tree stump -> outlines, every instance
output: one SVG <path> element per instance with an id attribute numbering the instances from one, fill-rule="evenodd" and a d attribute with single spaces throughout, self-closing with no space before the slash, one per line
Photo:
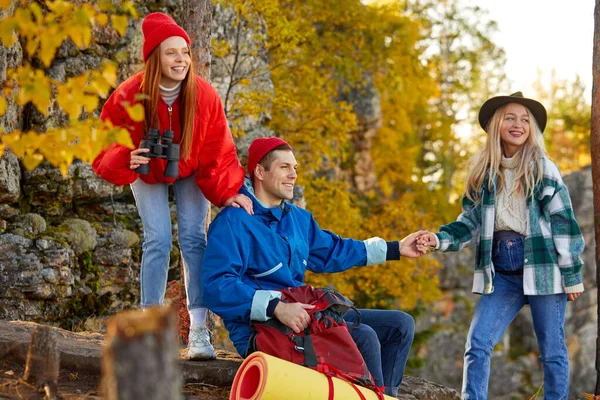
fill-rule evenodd
<path id="1" fill-rule="evenodd" d="M 103 385 L 105 398 L 109 400 L 136 400 L 140 399 L 151 400 L 166 400 L 181 399 L 181 376 L 178 366 L 177 318 L 173 310 L 167 307 L 124 312 L 112 318 L 107 325 L 107 334 L 103 357 Z"/>
<path id="2" fill-rule="evenodd" d="M 32 334 L 26 361 L 25 371 L 23 376 L 23 380 L 35 387 L 43 389 L 48 399 L 56 398 L 57 384 L 59 374 L 60 356 L 56 334 L 54 330 L 47 326 L 39 326 Z"/>

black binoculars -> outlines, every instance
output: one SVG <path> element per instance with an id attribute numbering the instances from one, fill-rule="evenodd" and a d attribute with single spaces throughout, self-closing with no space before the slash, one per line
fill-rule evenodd
<path id="1" fill-rule="evenodd" d="M 164 130 L 161 137 L 158 128 L 150 128 L 147 135 L 140 143 L 139 148 L 149 149 L 149 151 L 140 155 L 151 158 L 158 158 L 167 159 L 167 164 L 164 172 L 164 176 L 170 178 L 178 178 L 178 170 L 180 154 L 180 145 L 173 143 L 174 133 L 172 130 Z M 144 175 L 150 172 L 149 164 L 143 164 L 135 169 L 136 173 Z"/>

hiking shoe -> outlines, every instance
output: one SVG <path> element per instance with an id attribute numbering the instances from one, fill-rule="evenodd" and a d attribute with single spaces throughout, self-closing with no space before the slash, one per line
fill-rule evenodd
<path id="1" fill-rule="evenodd" d="M 203 326 L 196 327 L 190 330 L 188 339 L 187 356 L 188 360 L 209 360 L 216 359 L 216 355 L 213 347 L 210 342 L 209 336 L 209 332 L 206 326 L 202 325 Z"/>

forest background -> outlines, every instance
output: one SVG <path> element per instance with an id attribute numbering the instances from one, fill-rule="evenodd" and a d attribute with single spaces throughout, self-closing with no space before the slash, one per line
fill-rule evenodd
<path id="1" fill-rule="evenodd" d="M 504 74 L 505 52 L 491 40 L 498 26 L 482 8 L 459 0 L 434 1 L 282 0 L 218 0 L 215 6 L 228 10 L 227 27 L 234 40 L 221 40 L 217 34 L 212 39 L 213 66 L 221 65 L 226 70 L 221 97 L 243 162 L 245 158 L 243 142 L 254 135 L 247 120 L 252 119 L 264 128 L 260 134 L 281 136 L 292 144 L 300 165 L 298 184 L 304 188 L 305 203 L 322 227 L 346 237 L 365 238 L 376 235 L 389 239 L 400 238 L 420 228 L 434 229 L 458 216 L 466 162 L 485 140 L 485 133 L 475 126 L 466 138 L 458 132 L 457 126 L 475 121 L 479 105 L 494 94 L 511 92 L 510 82 Z M 19 42 L 23 50 L 23 64 L 9 69 L 2 78 L 1 114 L 13 100 L 29 117 L 3 123 L 2 144 L 21 159 L 21 164 L 27 171 L 50 162 L 66 176 L 73 161 L 90 162 L 102 146 L 113 140 L 128 143 L 127 133 L 96 120 L 103 101 L 123 77 L 116 66 L 128 55 L 116 52 L 94 70 L 60 79 L 48 73 L 65 40 L 85 54 L 96 54 L 95 37 L 114 34 L 126 37 L 137 18 L 160 7 L 152 2 L 70 2 L 0 1 L 0 6 L 9 11 L 1 15 L 0 38 L 7 49 Z M 399 308 L 417 315 L 420 309 L 439 298 L 439 258 L 427 257 L 417 260 L 402 260 L 374 268 L 354 269 L 342 274 L 324 276 L 308 275 L 308 282 L 317 286 L 332 284 L 360 307 Z M 565 80 L 552 79 L 549 84 L 538 82 L 536 92 L 527 95 L 540 99 L 549 110 L 549 122 L 544 135 L 549 153 L 565 174 L 590 164 L 590 108 L 581 79 Z M 98 274 L 85 252 L 78 256 L 80 265 Z M 135 120 L 144 114 L 133 104 L 129 113 Z M 60 226 L 61 220 L 55 215 L 47 225 Z M 42 123 L 49 115 L 60 115 L 49 124 Z M 255 85 L 267 76 L 271 85 Z"/>

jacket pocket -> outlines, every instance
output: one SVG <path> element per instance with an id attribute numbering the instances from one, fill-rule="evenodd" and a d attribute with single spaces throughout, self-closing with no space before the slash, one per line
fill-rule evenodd
<path id="1" fill-rule="evenodd" d="M 283 264 L 281 261 L 280 263 L 268 270 L 264 272 L 253 275 L 254 278 L 258 278 L 267 276 L 274 273 L 280 269 L 283 265 Z"/>

